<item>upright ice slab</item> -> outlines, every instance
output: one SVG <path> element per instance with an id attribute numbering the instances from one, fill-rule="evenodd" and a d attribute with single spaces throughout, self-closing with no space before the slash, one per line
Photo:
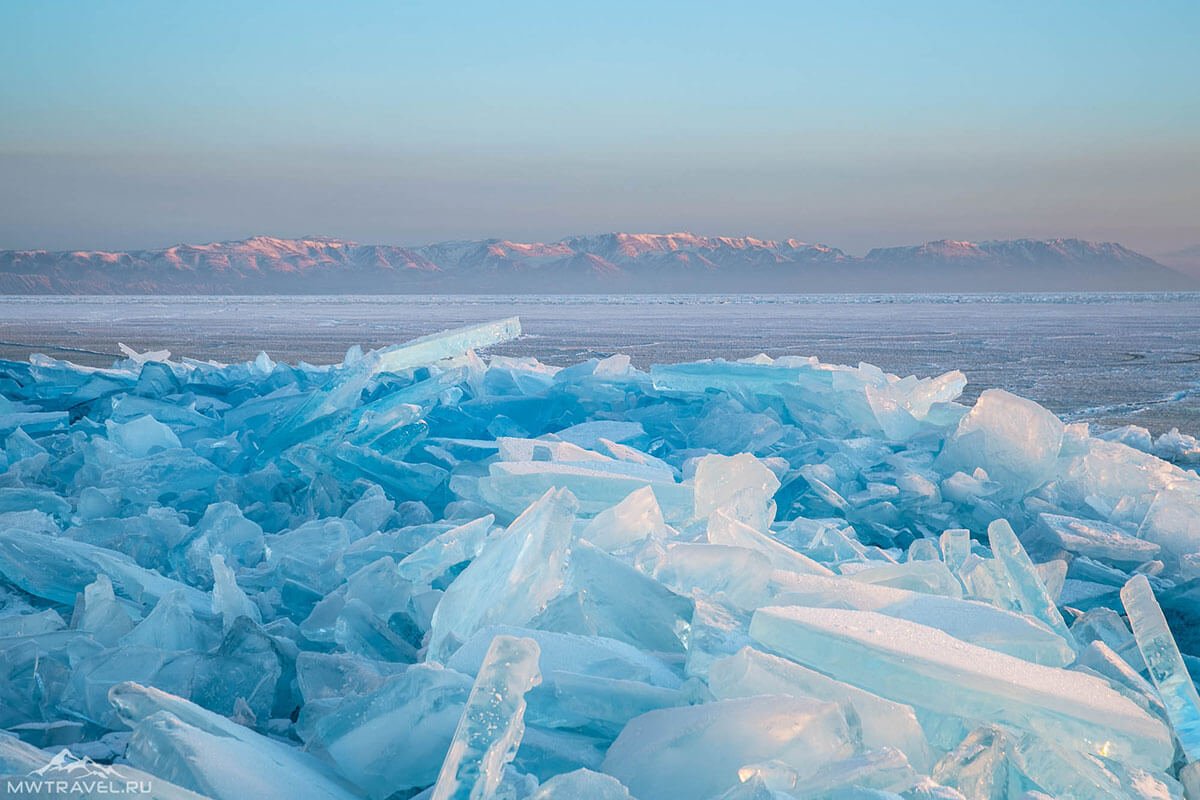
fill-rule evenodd
<path id="1" fill-rule="evenodd" d="M 1200 698 L 1148 581 L 1144 575 L 1136 575 L 1121 589 L 1121 598 L 1139 649 L 1146 663 L 1150 677 L 1158 691 L 1164 705 L 1176 739 L 1188 762 L 1200 761 Z"/>
<path id="2" fill-rule="evenodd" d="M 775 511 L 772 497 L 780 485 L 778 478 L 755 457 L 747 452 L 733 456 L 707 455 L 696 466 L 694 478 L 695 496 L 695 515 L 702 518 L 723 507 L 729 516 L 757 530 L 765 530 L 774 519 Z"/>
<path id="3" fill-rule="evenodd" d="M 538 662 L 540 650 L 534 639 L 500 636 L 494 638 L 480 668 L 432 794 L 432 800 L 484 800 L 491 797 L 501 782 L 503 768 L 515 755 L 524 731 L 525 694 L 542 680 Z"/>
<path id="4" fill-rule="evenodd" d="M 590 521 L 580 536 L 608 552 L 619 551 L 649 539 L 662 541 L 678 534 L 665 523 L 660 506 L 652 489 L 648 486 L 632 492 L 619 503 L 603 511 Z"/>
<path id="5" fill-rule="evenodd" d="M 988 538 L 994 555 L 1003 573 L 1007 578 L 1009 587 L 1023 612 L 1040 620 L 1070 643 L 1074 645 L 1074 639 L 1049 592 L 1021 543 L 1006 520 L 1001 519 L 993 522 L 988 526 Z"/>

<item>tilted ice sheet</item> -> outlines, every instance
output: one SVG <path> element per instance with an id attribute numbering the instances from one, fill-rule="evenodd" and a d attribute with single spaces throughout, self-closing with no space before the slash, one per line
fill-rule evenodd
<path id="1" fill-rule="evenodd" d="M 1170 764 L 1173 749 L 1167 728 L 1099 679 L 1031 663 L 963 642 L 933 628 L 864 611 L 769 606 L 756 612 L 749 632 L 753 638 L 771 649 L 808 666 L 893 700 L 968 719 L 996 720 L 1025 729 L 1075 742 L 1082 749 L 1104 755 L 1111 754 L 1161 770 Z"/>
<path id="2" fill-rule="evenodd" d="M 772 604 L 874 611 L 885 615 L 936 628 L 964 641 L 1041 664 L 1063 667 L 1075 659 L 1075 652 L 1068 643 L 1038 620 L 981 602 L 920 593 L 892 587 L 867 584 L 846 577 L 824 578 L 817 576 L 789 576 L 778 582 L 782 591 L 772 599 Z"/>

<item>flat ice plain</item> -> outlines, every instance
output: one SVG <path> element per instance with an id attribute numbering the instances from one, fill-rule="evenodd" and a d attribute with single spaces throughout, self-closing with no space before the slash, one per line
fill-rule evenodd
<path id="1" fill-rule="evenodd" d="M 548 364 L 565 365 L 597 354 L 628 353 L 636 366 L 719 357 L 813 355 L 828 363 L 871 363 L 895 374 L 931 375 L 959 368 L 969 377 L 966 399 L 991 386 L 1032 398 L 1069 421 L 1090 420 L 1101 429 L 1136 423 L 1159 435 L 1173 428 L 1200 435 L 1200 293 L 1082 293 L 1078 294 L 904 295 L 457 296 L 215 297 L 0 297 L 0 358 L 24 359 L 33 351 L 90 365 L 107 365 L 119 355 L 118 340 L 142 351 L 168 346 L 177 356 L 233 361 L 252 359 L 261 350 L 282 361 L 337 362 L 351 345 L 378 347 L 448 328 L 519 314 L 526 336 L 492 351 L 508 355 L 531 355 Z"/>

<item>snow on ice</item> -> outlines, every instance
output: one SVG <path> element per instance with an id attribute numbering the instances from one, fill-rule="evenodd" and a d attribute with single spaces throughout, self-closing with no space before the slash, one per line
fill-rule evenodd
<path id="1" fill-rule="evenodd" d="M 321 366 L 257 360 L 229 365 L 130 351 L 110 368 L 86 368 L 41 356 L 0 364 L 0 775 L 20 778 L 82 766 L 148 782 L 157 798 L 385 798 L 721 800 L 811 798 L 1200 798 L 1200 701 L 1189 673 L 1200 663 L 1200 476 L 1158 458 L 1196 450 L 1192 437 L 1124 429 L 1098 438 L 1027 400 L 993 389 L 965 407 L 961 372 L 922 379 L 787 356 L 636 368 L 620 354 L 559 369 L 532 360 L 475 353 L 521 334 L 516 318 L 439 334 Z"/>

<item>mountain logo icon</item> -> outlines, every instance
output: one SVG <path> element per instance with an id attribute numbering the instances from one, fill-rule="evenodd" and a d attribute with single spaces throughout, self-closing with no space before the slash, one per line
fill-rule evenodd
<path id="1" fill-rule="evenodd" d="M 98 763 L 88 757 L 78 758 L 64 748 L 54 755 L 48 763 L 28 774 L 46 778 L 69 778 L 76 779 L 89 777 L 102 778 L 110 780 L 122 780 L 122 776 L 114 767 Z"/>

